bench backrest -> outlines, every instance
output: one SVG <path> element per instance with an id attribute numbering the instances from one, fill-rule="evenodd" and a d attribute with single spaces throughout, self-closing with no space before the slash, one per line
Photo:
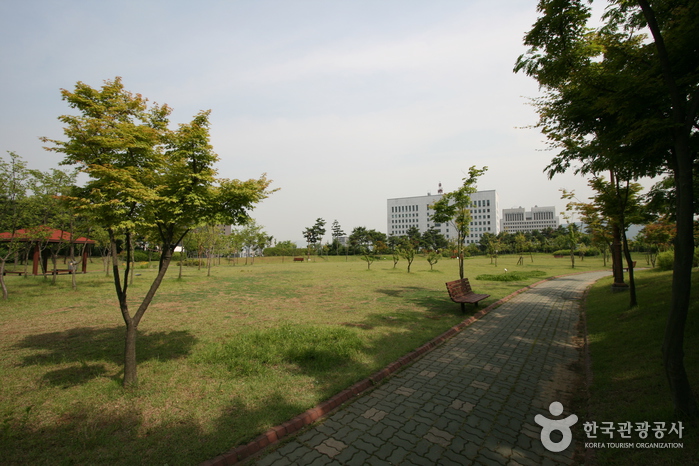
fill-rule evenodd
<path id="1" fill-rule="evenodd" d="M 448 282 L 446 284 L 450 296 L 455 297 L 462 296 L 473 292 L 468 279 L 464 278 L 459 280 Z"/>

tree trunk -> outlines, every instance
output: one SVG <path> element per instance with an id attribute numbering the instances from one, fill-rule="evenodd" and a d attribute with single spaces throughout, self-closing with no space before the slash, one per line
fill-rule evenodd
<path id="1" fill-rule="evenodd" d="M 25 250 L 24 267 L 24 278 L 28 278 L 29 255 L 32 243 L 30 243 L 30 247 Z"/>
<path id="2" fill-rule="evenodd" d="M 675 411 L 679 416 L 695 419 L 699 416 L 699 409 L 690 386 L 684 365 L 684 332 L 690 302 L 691 288 L 691 271 L 694 246 L 693 229 L 693 155 L 690 140 L 696 117 L 696 107 L 692 108 L 692 101 L 678 87 L 663 35 L 654 12 L 647 0 L 638 0 L 654 40 L 659 61 L 662 67 L 664 80 L 672 103 L 673 141 L 674 152 L 669 161 L 673 168 L 677 198 L 676 203 L 677 233 L 675 243 L 675 254 L 673 267 L 672 298 L 662 348 L 663 362 L 671 390 Z"/>
<path id="3" fill-rule="evenodd" d="M 124 371 L 123 386 L 125 387 L 134 386 L 138 383 L 137 374 L 136 341 L 137 333 L 137 326 L 132 322 L 127 321 L 126 324 L 125 345 L 124 358 Z"/>
<path id="4" fill-rule="evenodd" d="M 691 294 L 691 272 L 694 248 L 693 227 L 693 187 L 692 164 L 687 141 L 685 153 L 677 153 L 677 162 L 678 168 L 675 172 L 677 192 L 677 231 L 673 269 L 672 294 L 671 306 L 666 325 L 662 348 L 663 362 L 670 387 L 675 411 L 679 417 L 694 419 L 699 417 L 699 410 L 688 379 L 684 364 L 684 335 Z"/>
<path id="5" fill-rule="evenodd" d="M 621 288 L 627 286 L 624 282 L 622 251 L 622 233 L 621 229 L 625 225 L 619 225 L 616 221 L 612 221 L 612 247 L 611 251 L 612 255 L 612 263 L 614 282 L 612 286 Z M 615 189 L 617 196 L 619 191 L 618 184 L 618 178 L 613 170 L 610 170 L 610 183 Z"/>
<path id="6" fill-rule="evenodd" d="M 634 275 L 634 269 L 631 254 L 629 249 L 628 242 L 625 231 L 622 231 L 622 236 L 623 250 L 625 258 L 627 263 L 629 276 L 629 287 L 630 297 L 629 308 L 632 308 L 638 305 L 636 291 Z"/>
<path id="7" fill-rule="evenodd" d="M 8 293 L 5 281 L 5 272 L 6 260 L 7 259 L 4 258 L 0 259 L 0 287 L 2 290 L 2 296 L 4 300 L 8 300 Z"/>

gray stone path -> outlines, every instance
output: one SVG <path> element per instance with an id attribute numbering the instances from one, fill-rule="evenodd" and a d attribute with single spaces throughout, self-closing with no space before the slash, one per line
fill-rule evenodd
<path id="1" fill-rule="evenodd" d="M 565 411 L 558 419 L 568 416 L 569 388 L 575 374 L 567 367 L 579 357 L 573 342 L 579 315 L 579 301 L 586 286 L 609 273 L 597 272 L 563 277 L 542 283 L 508 301 L 370 392 L 333 413 L 323 421 L 254 461 L 259 466 L 298 465 L 512 465 L 571 464 L 575 443 L 560 453 L 548 452 L 540 441 L 541 427 L 533 421 L 537 413 L 554 419 L 547 409 L 554 400 L 563 403 Z"/>

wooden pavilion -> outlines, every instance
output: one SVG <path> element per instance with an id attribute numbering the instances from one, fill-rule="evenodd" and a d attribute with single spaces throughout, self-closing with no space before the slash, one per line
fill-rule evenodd
<path id="1" fill-rule="evenodd" d="M 41 244 L 62 243 L 67 246 L 71 244 L 80 244 L 84 245 L 82 256 L 82 273 L 86 273 L 88 253 L 91 246 L 97 243 L 95 241 L 84 237 L 73 238 L 69 232 L 55 229 L 43 229 L 29 230 L 21 229 L 15 231 L 14 234 L 8 232 L 0 233 L 0 242 L 4 242 L 15 241 L 20 242 L 33 243 L 33 258 L 32 275 L 39 275 L 39 264 L 41 260 L 43 270 L 48 272 L 48 261 L 50 254 L 48 251 L 42 250 Z M 51 273 L 69 273 L 74 271 L 69 270 L 56 270 Z"/>

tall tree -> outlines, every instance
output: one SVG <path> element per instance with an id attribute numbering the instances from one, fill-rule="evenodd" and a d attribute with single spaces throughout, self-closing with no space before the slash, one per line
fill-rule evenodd
<path id="1" fill-rule="evenodd" d="M 324 219 L 318 218 L 313 226 L 305 229 L 303 233 L 307 241 L 308 247 L 308 253 L 309 257 L 311 248 L 315 248 L 316 243 L 320 242 L 325 234 L 326 233 L 325 226 L 326 223 Z"/>
<path id="2" fill-rule="evenodd" d="M 334 243 L 336 247 L 336 256 L 339 252 L 339 238 L 345 235 L 345 233 L 342 229 L 338 221 L 339 220 L 334 220 L 331 227 L 331 232 Z"/>
<path id="3" fill-rule="evenodd" d="M 583 0 L 540 0 L 539 5 L 540 16 L 524 40 L 530 48 L 517 62 L 515 71 L 523 71 L 537 79 L 547 94 L 537 102 L 540 116 L 539 126 L 555 147 L 562 149 L 549 166 L 550 174 L 565 171 L 573 164 L 581 164 L 579 171 L 597 173 L 607 170 L 626 171 L 628 179 L 670 171 L 675 183 L 677 231 L 671 303 L 662 346 L 663 362 L 676 412 L 681 416 L 698 417 L 699 411 L 684 366 L 684 335 L 691 294 L 691 272 L 693 252 L 694 174 L 699 135 L 699 54 L 696 47 L 699 42 L 699 2 L 692 0 L 616 0 L 609 3 L 602 27 L 592 31 L 588 26 L 590 15 L 589 3 Z"/>
<path id="4" fill-rule="evenodd" d="M 168 129 L 170 109 L 167 105 L 148 105 L 147 99 L 126 90 L 119 77 L 104 82 L 100 90 L 78 81 L 73 91 L 61 89 L 62 97 L 79 115 L 63 115 L 58 118 L 64 125 L 65 141 L 42 138 L 44 142 L 54 144 L 46 149 L 64 154 L 63 164 L 74 165 L 89 177 L 84 188 L 73 199 L 108 233 L 113 265 L 113 276 L 120 309 L 126 328 L 123 385 L 137 384 L 136 343 L 138 326 L 166 273 L 176 246 L 191 228 L 202 223 L 237 224 L 248 220 L 248 211 L 268 195 L 269 181 L 263 176 L 256 180 L 241 181 L 216 178 L 214 165 L 218 158 L 209 143 L 209 112 L 200 112 L 190 123 L 181 125 L 175 130 Z M 129 276 L 132 260 L 133 243 L 138 233 L 146 230 L 154 230 L 158 234 L 161 253 L 158 273 L 138 308 L 133 314 L 129 305 Z M 126 263 L 122 276 L 119 269 L 117 242 L 119 236 L 123 238 Z"/>
<path id="5" fill-rule="evenodd" d="M 476 184 L 477 180 L 487 169 L 487 167 L 479 169 L 472 165 L 469 170 L 469 176 L 463 179 L 463 185 L 455 191 L 447 193 L 431 207 L 434 211 L 432 217 L 432 221 L 439 223 L 451 223 L 457 233 L 457 251 L 459 263 L 459 270 L 460 278 L 464 279 L 464 246 L 465 240 L 469 233 L 469 229 L 471 221 L 471 200 L 470 195 L 477 192 Z"/>

